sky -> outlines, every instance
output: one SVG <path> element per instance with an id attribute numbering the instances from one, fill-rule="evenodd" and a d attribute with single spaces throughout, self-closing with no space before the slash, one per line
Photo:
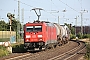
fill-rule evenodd
<path id="1" fill-rule="evenodd" d="M 22 9 L 24 9 L 23 17 L 24 19 L 24 24 L 28 22 L 34 22 L 32 21 L 37 20 L 37 16 L 33 10 L 31 9 L 36 8 L 40 8 L 44 9 L 42 10 L 41 11 L 40 21 L 48 21 L 54 23 L 58 23 L 58 15 L 59 17 L 59 24 L 61 24 L 61 25 L 65 23 L 79 26 L 81 25 L 81 12 L 82 14 L 83 25 L 85 26 L 89 25 L 90 27 L 90 0 L 19 0 L 20 2 L 20 22 L 22 22 Z M 5 22 L 9 22 L 9 20 L 7 16 L 7 13 L 15 14 L 15 17 L 17 20 L 18 16 L 18 0 L 0 0 L 0 20 L 4 20 Z M 76 21 L 76 15 L 77 17 L 77 24 Z M 66 10 L 65 11 L 65 12 L 62 11 Z"/>

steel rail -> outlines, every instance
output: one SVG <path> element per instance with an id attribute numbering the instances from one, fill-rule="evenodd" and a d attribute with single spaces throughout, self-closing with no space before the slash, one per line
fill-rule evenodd
<path id="1" fill-rule="evenodd" d="M 78 47 L 75 48 L 62 54 L 49 59 L 47 60 L 61 60 L 66 58 L 66 59 L 69 59 L 69 57 L 67 58 L 68 54 L 70 56 L 71 56 L 78 50 L 82 47 L 82 43 L 79 43 L 78 41 Z"/>

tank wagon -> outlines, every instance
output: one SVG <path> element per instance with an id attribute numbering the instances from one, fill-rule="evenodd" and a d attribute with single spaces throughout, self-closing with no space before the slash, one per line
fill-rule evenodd
<path id="1" fill-rule="evenodd" d="M 35 21 L 32 23 L 26 23 L 24 29 L 24 48 L 27 50 L 32 51 L 41 50 L 45 49 L 49 47 L 53 47 L 51 46 L 56 47 L 57 45 L 61 45 L 67 43 L 70 38 L 70 31 L 68 27 L 66 26 L 60 26 L 60 25 L 56 23 L 52 23 L 43 21 Z"/>

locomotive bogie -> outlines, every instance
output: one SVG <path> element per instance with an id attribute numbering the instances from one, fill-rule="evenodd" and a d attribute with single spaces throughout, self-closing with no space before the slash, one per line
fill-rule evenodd
<path id="1" fill-rule="evenodd" d="M 27 51 L 31 51 L 42 50 L 45 45 L 45 43 L 43 42 L 27 42 L 29 43 L 24 43 L 24 47 Z"/>

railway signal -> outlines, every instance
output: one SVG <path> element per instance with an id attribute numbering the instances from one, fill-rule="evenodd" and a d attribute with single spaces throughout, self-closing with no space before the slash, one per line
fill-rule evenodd
<path id="1" fill-rule="evenodd" d="M 11 27 L 12 21 L 15 17 L 14 18 L 15 14 L 7 13 L 7 16 L 10 20 L 10 36 L 11 34 Z"/>

